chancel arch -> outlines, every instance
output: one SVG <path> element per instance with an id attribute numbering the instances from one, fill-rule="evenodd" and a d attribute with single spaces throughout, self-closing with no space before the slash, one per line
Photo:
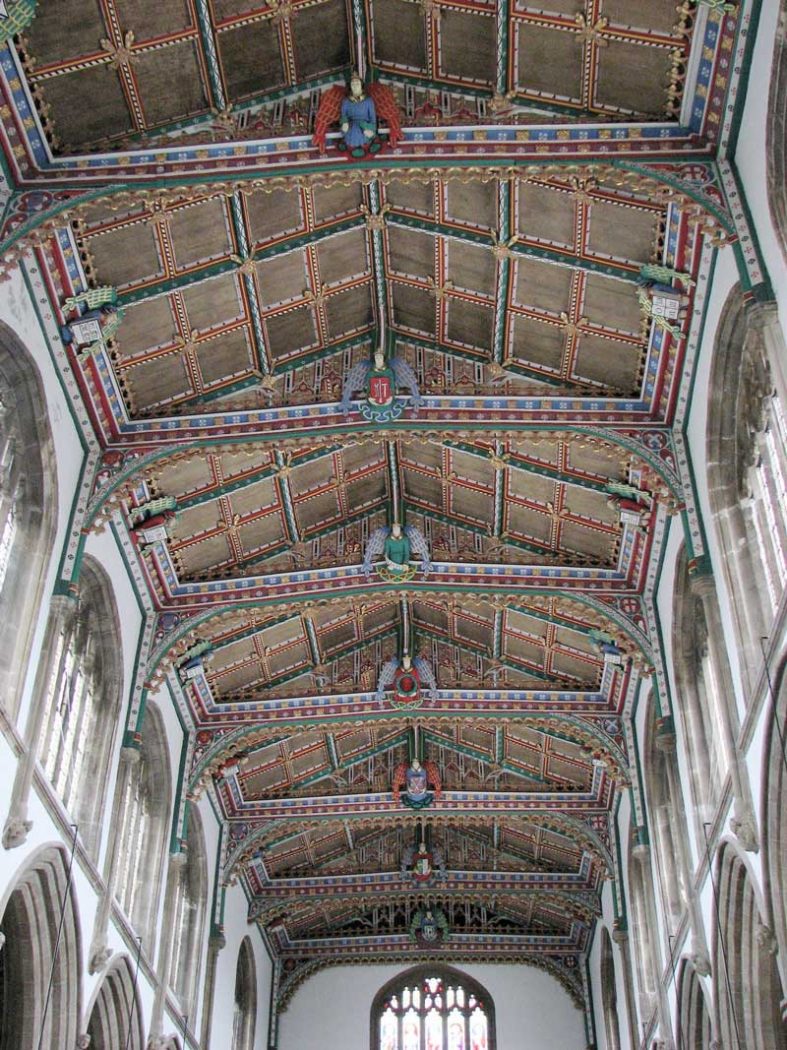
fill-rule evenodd
<path id="1" fill-rule="evenodd" d="M 752 881 L 746 866 L 734 846 L 726 842 L 719 855 L 716 874 L 718 890 L 719 922 L 714 948 L 715 995 L 720 1037 L 723 1046 L 744 1047 L 748 1050 L 780 1050 L 787 1041 L 787 1026 L 781 1018 L 780 1003 L 783 995 L 776 962 L 777 943 L 772 931 L 763 921 Z"/>
<path id="2" fill-rule="evenodd" d="M 712 1023 L 704 990 L 699 977 L 693 965 L 685 960 L 680 973 L 678 992 L 678 1046 L 687 1050 L 710 1050 L 712 1041 Z"/>
<path id="3" fill-rule="evenodd" d="M 87 1024 L 87 1033 L 90 1037 L 90 1050 L 114 1050 L 119 1047 L 125 1050 L 142 1050 L 144 1040 L 142 1015 L 136 989 L 131 961 L 125 956 L 121 956 L 112 961 L 102 981 L 91 1010 Z"/>
<path id="4" fill-rule="evenodd" d="M 119 620 L 110 579 L 98 562 L 88 556 L 82 567 L 78 599 L 61 621 L 53 647 L 46 692 L 46 714 L 40 745 L 40 756 L 46 774 L 79 828 L 79 833 L 89 852 L 95 855 L 99 843 L 110 754 L 117 732 L 122 694 L 122 665 Z"/>
<path id="5" fill-rule="evenodd" d="M 169 982 L 178 997 L 184 1015 L 193 1019 L 197 1001 L 207 902 L 208 877 L 204 835 L 201 818 L 196 807 L 191 805 L 188 812 L 185 862 L 181 867 L 175 893 L 172 949 Z"/>
<path id="6" fill-rule="evenodd" d="M 167 833 L 171 814 L 171 778 L 169 756 L 163 719 L 155 703 L 148 701 L 141 733 L 138 761 L 121 787 L 124 795 L 119 804 L 120 822 L 117 847 L 119 862 L 116 897 L 137 934 L 142 938 L 143 949 L 152 957 L 155 940 L 155 927 L 166 858 Z"/>
<path id="7" fill-rule="evenodd" d="M 231 1050 L 253 1050 L 255 1042 L 257 1003 L 257 981 L 255 960 L 250 940 L 246 936 L 241 944 L 237 959 L 235 984 L 232 1042 Z"/>
<path id="8" fill-rule="evenodd" d="M 472 1047 L 476 1050 L 496 1050 L 494 1003 L 489 993 L 479 983 L 455 968 L 437 963 L 415 966 L 387 982 L 374 998 L 371 1011 L 370 1044 L 372 1050 L 405 1050 L 410 1046 L 433 1045 L 443 1047 Z"/>
<path id="9" fill-rule="evenodd" d="M 2 702 L 12 716 L 16 713 L 37 611 L 40 607 L 47 564 L 54 537 L 57 501 L 57 481 L 52 440 L 42 382 L 33 359 L 11 329 L 0 322 L 0 677 Z"/>
<path id="10" fill-rule="evenodd" d="M 52 845 L 36 851 L 13 882 L 3 908 L 0 929 L 5 939 L 0 955 L 0 1050 L 36 1050 L 40 1047 L 73 1047 L 76 1043 L 81 1012 L 81 951 L 79 922 L 67 856 L 63 847 Z"/>

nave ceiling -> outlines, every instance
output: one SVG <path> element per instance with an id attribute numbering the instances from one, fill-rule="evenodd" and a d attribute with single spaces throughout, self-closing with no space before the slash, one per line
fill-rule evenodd
<path id="1" fill-rule="evenodd" d="M 41 123 L 49 160 L 16 149 L 28 185 L 62 182 L 63 213 L 47 212 L 37 250 L 42 289 L 66 321 L 65 301 L 86 286 L 114 288 L 121 323 L 98 352 L 58 351 L 75 400 L 83 401 L 96 462 L 95 482 L 81 504 L 86 530 L 112 525 L 151 616 L 126 739 L 134 741 L 148 691 L 169 689 L 190 732 L 184 788 L 191 799 L 209 792 L 224 822 L 220 870 L 247 889 L 250 915 L 283 965 L 282 1005 L 302 977 L 329 962 L 390 957 L 525 960 L 549 969 L 584 1003 L 582 969 L 605 881 L 617 879 L 616 800 L 634 782 L 628 717 L 643 680 L 660 669 L 650 601 L 666 516 L 679 510 L 695 528 L 679 432 L 693 363 L 690 324 L 702 311 L 707 262 L 714 243 L 739 236 L 725 187 L 711 159 L 736 31 L 736 13 L 672 0 L 552 0 L 547 8 L 509 2 L 247 0 L 70 0 L 44 5 L 16 40 L 19 82 L 36 109 L 7 131 L 8 141 Z M 359 55 L 399 103 L 405 134 L 402 145 L 353 165 L 308 143 L 318 92 L 345 79 Z M 397 394 L 401 414 L 380 420 L 364 415 L 364 391 L 346 382 L 383 340 L 406 365 L 423 402 Z M 371 537 L 397 519 L 419 531 L 429 555 L 395 579 L 366 564 Z M 436 685 L 410 706 L 377 691 L 382 670 L 407 651 L 428 663 Z M 417 755 L 440 775 L 429 806 L 404 805 L 397 777 Z M 675 284 L 679 313 L 669 324 L 655 321 L 645 286 L 654 273 Z M 412 935 L 425 908 L 446 917 L 435 949 Z M 429 878 L 417 879 L 411 854 L 423 838 L 433 856 Z M 515 129 L 501 156 L 496 128 Z M 159 531 L 147 537 L 144 518 L 156 515 Z M 256 139 L 278 156 L 252 156 Z"/>

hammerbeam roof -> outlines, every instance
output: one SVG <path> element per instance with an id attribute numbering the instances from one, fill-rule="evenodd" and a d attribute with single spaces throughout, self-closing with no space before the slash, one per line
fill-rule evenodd
<path id="1" fill-rule="evenodd" d="M 112 286 L 125 316 L 107 345 L 79 355 L 51 341 L 85 438 L 95 478 L 77 502 L 63 585 L 75 584 L 86 531 L 112 524 L 148 614 L 126 742 L 138 744 L 148 693 L 167 684 L 189 729 L 183 789 L 190 799 L 208 790 L 222 819 L 221 882 L 241 880 L 255 921 L 280 962 L 279 1006 L 314 968 L 340 960 L 413 959 L 409 924 L 425 901 L 445 913 L 452 931 L 444 957 L 522 960 L 546 967 L 581 1001 L 580 969 L 606 879 L 615 879 L 615 796 L 636 781 L 626 721 L 643 676 L 662 673 L 650 599 L 668 513 L 683 512 L 696 553 L 702 549 L 681 434 L 711 251 L 721 240 L 735 244 L 751 287 L 762 278 L 733 180 L 713 155 L 728 134 L 750 10 L 674 0 L 554 0 L 546 7 L 504 0 L 268 0 L 69 0 L 43 5 L 21 35 L 0 47 L 0 132 L 14 188 L 0 227 L 6 265 L 37 237 L 30 275 L 50 325 L 66 319 L 65 299 L 87 287 Z M 345 78 L 359 57 L 395 95 L 405 128 L 401 145 L 357 166 L 318 151 L 309 137 L 320 90 Z M 424 403 L 383 426 L 339 405 L 347 372 L 371 354 L 383 328 L 415 375 Z M 363 571 L 368 535 L 388 523 L 394 509 L 427 537 L 433 567 L 400 585 Z M 403 712 L 374 695 L 380 669 L 409 639 L 434 670 L 438 688 L 420 710 Z M 417 734 L 422 753 L 441 770 L 443 793 L 416 816 L 390 790 Z M 660 326 L 642 304 L 643 266 L 683 276 L 680 316 Z M 445 857 L 442 880 L 421 888 L 401 864 L 421 835 Z M 144 546 L 131 527 L 135 510 L 148 503 L 174 507 L 162 534 Z M 176 669 L 197 645 L 206 651 L 203 672 L 184 684 Z M 621 494 L 639 503 L 635 518 L 620 515 Z"/>

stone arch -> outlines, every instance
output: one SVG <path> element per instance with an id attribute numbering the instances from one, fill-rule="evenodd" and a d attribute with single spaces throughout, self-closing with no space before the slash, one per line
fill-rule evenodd
<path id="1" fill-rule="evenodd" d="M 193 1019 L 197 1003 L 197 994 L 202 956 L 208 889 L 207 859 L 202 821 L 196 806 L 191 805 L 188 811 L 186 839 L 186 859 L 181 868 L 175 898 L 173 932 L 173 945 L 170 969 L 170 984 L 177 994 L 184 1015 Z"/>
<path id="2" fill-rule="evenodd" d="M 257 1008 L 257 985 L 256 966 L 250 940 L 247 936 L 241 943 L 238 955 L 235 981 L 232 1050 L 254 1050 Z"/>
<path id="3" fill-rule="evenodd" d="M 780 1017 L 781 986 L 775 959 L 776 943 L 771 931 L 763 924 L 752 881 L 745 863 L 733 845 L 725 841 L 718 855 L 717 875 L 719 922 L 714 945 L 714 993 L 717 1006 L 719 1033 L 722 1045 L 749 1050 L 780 1050 L 787 1040 L 787 1027 Z"/>
<path id="4" fill-rule="evenodd" d="M 5 900 L 0 925 L 5 941 L 0 957 L 0 1050 L 37 1050 L 39 1045 L 46 1047 L 71 1047 L 76 1044 L 81 1014 L 81 950 L 80 927 L 67 852 L 61 845 L 50 845 L 37 849 L 14 880 Z"/>
<path id="5" fill-rule="evenodd" d="M 417 965 L 401 973 L 387 982 L 374 997 L 370 1013 L 370 1047 L 374 1050 L 381 1050 L 384 1044 L 384 1028 L 387 1023 L 395 1023 L 401 1029 L 409 1013 L 406 990 L 421 987 L 420 1007 L 417 1011 L 419 1018 L 429 1012 L 429 995 L 428 982 L 436 980 L 442 983 L 441 1015 L 447 1014 L 450 1006 L 457 1005 L 457 1012 L 464 1015 L 466 1030 L 472 1023 L 472 1016 L 482 1014 L 486 1019 L 485 1027 L 488 1050 L 495 1050 L 496 1044 L 494 1000 L 487 990 L 477 981 L 454 967 L 437 962 Z M 387 1017 L 392 1011 L 392 1002 L 395 998 L 397 1018 Z M 472 1045 L 472 1038 L 465 1033 L 462 1045 Z M 442 1016 L 443 1039 L 446 1046 L 445 1031 L 447 1019 Z M 400 1037 L 396 1045 L 403 1045 Z M 458 997 L 462 989 L 462 1000 Z"/>
<path id="6" fill-rule="evenodd" d="M 136 989 L 131 962 L 127 956 L 120 956 L 112 960 L 96 995 L 87 1024 L 87 1033 L 90 1037 L 90 1050 L 114 1050 L 117 1046 L 126 1050 L 142 1050 L 144 1041 L 142 1016 Z"/>
<path id="7" fill-rule="evenodd" d="M 783 660 L 773 681 L 774 704 L 764 745 L 763 804 L 767 833 L 764 837 L 764 851 L 763 866 L 766 894 L 770 904 L 773 928 L 779 944 L 779 958 L 782 965 L 782 980 L 787 962 L 787 865 L 784 860 L 787 853 L 787 827 L 784 822 L 787 809 L 787 660 Z"/>
<path id="8" fill-rule="evenodd" d="M 54 450 L 42 380 L 33 358 L 11 329 L 0 321 L 0 456 L 3 470 L 0 491 L 0 564 L 2 568 L 0 587 L 0 698 L 12 717 L 16 717 L 38 611 L 42 603 L 47 566 L 53 547 L 56 529 L 58 492 Z"/>
<path id="9" fill-rule="evenodd" d="M 674 709 L 682 724 L 682 737 L 686 744 L 692 801 L 698 830 L 704 820 L 711 819 L 726 770 L 721 735 L 718 726 L 721 718 L 718 673 L 712 662 L 708 642 L 708 627 L 702 600 L 692 589 L 685 547 L 681 552 L 677 562 L 673 603 L 673 667 L 677 693 Z"/>
<path id="10" fill-rule="evenodd" d="M 648 904 L 652 899 L 651 874 L 646 861 L 647 847 L 636 846 L 632 838 L 629 849 L 627 867 L 629 886 L 630 923 L 633 943 L 634 971 L 637 989 L 638 1014 L 641 1020 L 649 1018 L 656 1003 L 656 988 L 652 920 Z"/>
<path id="11" fill-rule="evenodd" d="M 674 749 L 667 751 L 667 741 L 674 742 L 674 735 L 656 718 L 656 707 L 651 696 L 644 760 L 644 775 L 647 807 L 663 913 L 669 929 L 675 932 L 683 911 L 685 889 L 683 882 L 676 833 L 679 828 L 682 815 L 679 811 L 679 799 L 672 797 L 678 781 L 676 771 L 668 766 L 675 761 Z"/>
<path id="12" fill-rule="evenodd" d="M 617 996 L 617 987 L 613 946 L 607 927 L 601 927 L 601 958 L 600 973 L 602 1004 L 605 1028 L 607 1050 L 622 1050 L 622 1046 Z"/>
<path id="13" fill-rule="evenodd" d="M 766 148 L 768 197 L 772 218 L 783 253 L 787 259 L 787 2 L 781 1 L 775 41 L 768 108 Z"/>
<path id="14" fill-rule="evenodd" d="M 730 602 L 745 673 L 751 686 L 761 664 L 760 638 L 767 634 L 785 582 L 783 565 L 787 526 L 776 478 L 785 465 L 780 415 L 777 409 L 765 332 L 768 317 L 754 316 L 759 308 L 746 303 L 740 284 L 734 286 L 726 299 L 718 325 L 711 368 L 706 444 L 709 499 L 721 556 L 720 563 L 728 592 L 735 600 Z M 785 352 L 778 325 L 767 328 L 781 344 L 779 353 Z"/>
<path id="15" fill-rule="evenodd" d="M 710 1050 L 712 1042 L 712 1023 L 703 986 L 693 965 L 685 960 L 680 971 L 677 994 L 678 1006 L 677 1041 L 679 1047 L 689 1050 Z"/>
<path id="16" fill-rule="evenodd" d="M 164 721 L 156 705 L 148 700 L 140 736 L 139 758 L 124 786 L 124 796 L 119 802 L 118 871 L 116 897 L 134 929 L 142 939 L 143 949 L 151 958 L 154 950 L 156 921 L 167 856 L 167 839 L 171 816 L 172 794 L 170 762 Z"/>
<path id="17" fill-rule="evenodd" d="M 111 580 L 101 565 L 94 558 L 86 557 L 82 566 L 78 601 L 63 621 L 55 644 L 46 700 L 47 713 L 40 743 L 40 754 L 45 771 L 79 829 L 80 837 L 95 860 L 99 847 L 110 757 L 118 729 L 123 679 L 120 623 Z"/>

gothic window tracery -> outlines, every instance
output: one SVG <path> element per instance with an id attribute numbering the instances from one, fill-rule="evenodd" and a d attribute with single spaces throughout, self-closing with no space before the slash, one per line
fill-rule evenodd
<path id="1" fill-rule="evenodd" d="M 198 811 L 192 806 L 189 811 L 185 862 L 180 870 L 174 905 L 173 944 L 170 969 L 170 985 L 175 990 L 185 1016 L 193 1017 L 197 998 L 207 897 L 207 865 L 202 824 Z"/>
<path id="2" fill-rule="evenodd" d="M 490 996 L 479 984 L 459 971 L 438 964 L 415 967 L 393 979 L 380 990 L 374 1000 L 371 1017 L 371 1045 L 374 1050 L 495 1050 L 494 1007 Z"/>
<path id="3" fill-rule="evenodd" d="M 171 807 L 170 772 L 165 732 L 161 716 L 153 703 L 149 701 L 146 708 L 139 750 L 139 759 L 123 786 L 123 796 L 119 805 L 120 825 L 118 849 L 122 862 L 119 872 L 116 894 L 118 901 L 135 930 L 142 938 L 143 948 L 152 956 L 156 915 L 166 853 L 166 836 Z"/>
<path id="4" fill-rule="evenodd" d="M 46 563 L 51 552 L 55 527 L 56 485 L 52 446 L 43 391 L 38 371 L 29 354 L 9 328 L 0 322 L 0 680 L 2 703 L 11 714 L 15 714 L 28 657 L 36 613 L 41 601 Z"/>
<path id="5" fill-rule="evenodd" d="M 79 829 L 83 841 L 92 853 L 98 848 L 105 782 L 112 745 L 116 732 L 120 701 L 119 626 L 111 584 L 98 564 L 86 558 L 78 601 L 60 623 L 54 642 L 46 693 L 45 707 L 48 713 L 40 745 L 40 753 L 45 772 Z"/>

